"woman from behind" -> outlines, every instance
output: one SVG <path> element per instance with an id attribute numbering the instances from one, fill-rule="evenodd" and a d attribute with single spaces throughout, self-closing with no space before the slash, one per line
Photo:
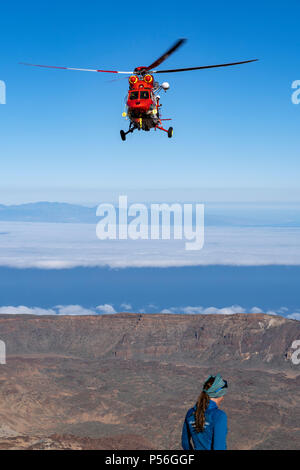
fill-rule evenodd
<path id="1" fill-rule="evenodd" d="M 205 382 L 197 401 L 196 405 L 187 412 L 184 423 L 182 433 L 182 446 L 184 450 L 226 450 L 227 420 L 227 414 L 218 408 L 228 390 L 227 381 L 222 379 L 221 374 L 215 376 L 210 376 Z"/>

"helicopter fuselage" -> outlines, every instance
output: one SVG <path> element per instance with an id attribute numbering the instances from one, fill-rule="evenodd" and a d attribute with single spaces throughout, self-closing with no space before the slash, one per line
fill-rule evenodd
<path id="1" fill-rule="evenodd" d="M 158 84 L 154 80 L 152 74 L 146 74 L 142 76 L 136 74 L 129 77 L 129 88 L 127 100 L 127 114 L 131 122 L 136 128 L 146 130 L 156 127 L 159 121 L 159 97 L 153 92 L 158 88 Z"/>

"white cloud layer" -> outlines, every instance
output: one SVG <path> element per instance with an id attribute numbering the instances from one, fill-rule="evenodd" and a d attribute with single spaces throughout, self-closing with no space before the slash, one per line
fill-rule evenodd
<path id="1" fill-rule="evenodd" d="M 100 305 L 96 307 L 96 309 L 99 313 L 106 314 L 113 314 L 117 313 L 112 305 L 108 304 L 103 304 L 105 305 Z"/>
<path id="2" fill-rule="evenodd" d="M 57 313 L 55 309 L 45 309 L 37 307 L 17 306 L 3 306 L 1 307 L 0 308 L 0 314 L 21 314 L 42 315 L 52 315 Z"/>
<path id="3" fill-rule="evenodd" d="M 163 309 L 161 313 L 172 313 L 181 314 L 179 313 L 188 314 L 217 314 L 230 315 L 238 313 L 264 313 L 262 309 L 255 307 L 252 308 L 247 311 L 246 309 L 241 306 L 237 305 L 233 305 L 231 306 L 219 308 L 211 306 L 211 307 L 194 306 L 180 307 L 172 307 L 167 309 Z"/>
<path id="4" fill-rule="evenodd" d="M 132 310 L 132 305 L 128 303 L 122 303 L 121 305 L 121 309 L 125 310 L 126 311 Z"/>
<path id="5" fill-rule="evenodd" d="M 265 265 L 300 265 L 300 228 L 258 227 L 206 227 L 204 248 L 199 251 L 185 251 L 185 240 L 99 240 L 96 236 L 96 228 L 93 224 L 8 222 L 0 222 L 1 246 L 0 266 L 24 268 L 60 269 L 64 268 L 105 266 L 116 267 L 162 267 L 208 265 L 238 265 L 242 266 Z"/>
<path id="6" fill-rule="evenodd" d="M 59 315 L 91 315 L 95 314 L 94 310 L 83 308 L 82 306 L 78 305 L 69 305 L 65 306 L 61 305 L 58 305 L 53 308 L 57 310 L 56 311 L 55 313 Z"/>

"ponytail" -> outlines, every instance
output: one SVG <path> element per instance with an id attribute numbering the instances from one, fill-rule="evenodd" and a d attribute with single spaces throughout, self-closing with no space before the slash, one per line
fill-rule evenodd
<path id="1" fill-rule="evenodd" d="M 209 404 L 210 399 L 207 393 L 206 394 L 206 390 L 210 388 L 213 383 L 215 379 L 215 377 L 210 377 L 205 383 L 202 391 L 198 398 L 196 406 L 195 419 L 195 428 L 197 432 L 203 432 L 205 423 L 205 412 Z"/>

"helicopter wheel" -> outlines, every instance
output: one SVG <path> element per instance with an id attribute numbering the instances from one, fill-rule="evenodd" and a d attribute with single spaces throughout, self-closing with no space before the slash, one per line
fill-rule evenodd
<path id="1" fill-rule="evenodd" d="M 120 134 L 122 141 L 125 141 L 126 139 L 126 135 L 124 131 L 122 130 L 121 129 Z"/>
<path id="2" fill-rule="evenodd" d="M 168 130 L 168 136 L 170 139 L 173 135 L 173 127 L 170 127 Z"/>

